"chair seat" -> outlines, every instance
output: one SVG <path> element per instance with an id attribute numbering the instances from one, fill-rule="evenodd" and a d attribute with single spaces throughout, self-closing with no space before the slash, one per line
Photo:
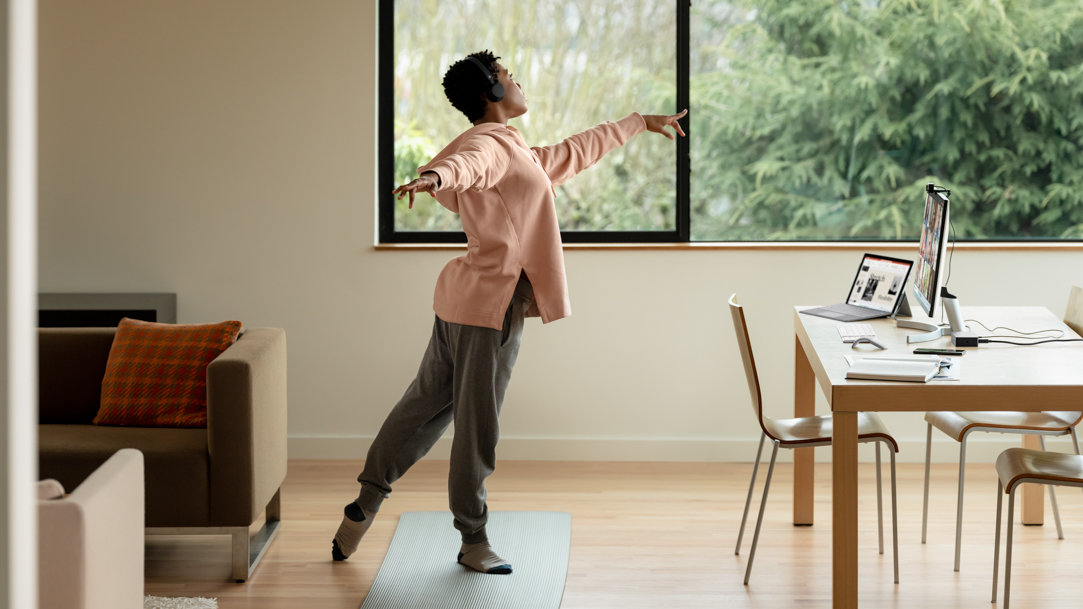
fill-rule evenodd
<path id="1" fill-rule="evenodd" d="M 1006 492 L 1010 492 L 1015 485 L 1026 482 L 1038 482 L 1053 484 L 1083 485 L 1083 456 L 1021 448 L 1010 448 L 1001 453 L 996 462 L 996 469 Z"/>
<path id="2" fill-rule="evenodd" d="M 1047 432 L 1051 433 L 1062 432 L 1066 433 L 1080 418 L 1080 412 L 1047 411 L 1043 412 L 997 412 L 979 411 L 967 412 L 940 411 L 926 413 L 925 420 L 932 425 L 957 441 L 961 441 L 965 433 L 976 428 L 991 430 L 1002 429 L 1015 432 L 1026 431 Z"/>
<path id="3" fill-rule="evenodd" d="M 764 417 L 763 423 L 768 435 L 778 440 L 782 446 L 809 445 L 831 445 L 833 425 L 832 416 L 811 416 L 806 417 L 783 419 L 773 419 Z M 898 443 L 889 433 L 879 417 L 874 412 L 861 412 L 857 414 L 859 443 L 883 439 L 891 443 L 893 451 L 898 452 Z"/>

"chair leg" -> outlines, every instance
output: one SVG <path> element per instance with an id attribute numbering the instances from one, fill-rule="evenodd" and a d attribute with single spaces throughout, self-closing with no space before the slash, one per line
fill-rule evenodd
<path id="1" fill-rule="evenodd" d="M 878 523 L 878 553 L 883 556 L 884 550 L 883 517 L 882 483 L 881 464 L 881 442 L 875 442 L 876 489 L 877 493 Z"/>
<path id="2" fill-rule="evenodd" d="M 1004 590 L 1004 599 L 1003 609 L 1008 609 L 1009 605 L 1011 570 L 1012 548 L 1014 517 L 1014 502 L 1016 486 L 1009 493 L 1008 509 L 1007 532 L 1006 540 Z"/>
<path id="3" fill-rule="evenodd" d="M 265 508 L 265 520 L 270 521 L 277 522 L 281 520 L 281 487 L 275 493 Z"/>
<path id="4" fill-rule="evenodd" d="M 957 519 L 956 526 L 954 571 L 958 572 L 960 568 L 961 542 L 961 528 L 963 508 L 963 496 L 965 472 L 965 461 L 966 435 L 960 441 L 959 471 L 958 478 Z"/>
<path id="5" fill-rule="evenodd" d="M 927 423 L 927 431 L 924 478 L 923 507 L 922 526 L 921 543 L 926 544 L 928 511 L 929 486 L 931 451 L 931 443 L 932 427 L 931 423 Z"/>
<path id="6" fill-rule="evenodd" d="M 746 524 L 749 509 L 759 465 L 761 459 L 762 451 L 766 435 L 761 432 L 761 436 L 757 451 L 752 474 L 750 481 L 739 532 L 735 549 L 735 555 L 739 555 L 741 545 Z"/>
<path id="7" fill-rule="evenodd" d="M 1070 432 L 1073 442 L 1076 454 L 1078 455 L 1083 454 L 1080 450 L 1080 446 L 1075 427 L 1070 428 Z"/>
<path id="8" fill-rule="evenodd" d="M 1051 505 L 1057 532 L 1058 539 L 1063 540 L 1064 538 L 1054 485 L 1048 485 Z M 1041 448 L 1044 452 L 1046 450 L 1045 435 L 1039 435 L 1039 439 Z"/>
<path id="9" fill-rule="evenodd" d="M 1002 511 L 1003 487 L 1002 483 L 998 478 L 996 521 L 994 543 L 994 571 L 992 581 L 991 603 L 995 603 L 997 599 L 997 588 L 999 568 L 1000 535 L 1001 531 Z"/>
<path id="10" fill-rule="evenodd" d="M 891 470 L 891 488 L 892 510 L 893 544 L 894 583 L 899 584 L 898 539 L 898 523 L 896 471 L 896 460 L 894 450 L 889 447 L 889 451 Z"/>
<path id="11" fill-rule="evenodd" d="M 232 541 L 232 571 L 231 576 L 237 584 L 246 581 L 251 575 L 263 557 L 270 544 L 277 535 L 281 517 L 281 488 L 273 496 L 265 508 L 265 521 L 261 529 L 250 535 L 249 527 L 233 527 L 229 528 Z"/>
<path id="12" fill-rule="evenodd" d="M 246 527 L 230 527 L 230 533 L 232 548 L 231 576 L 237 583 L 242 582 L 247 580 L 250 574 L 249 569 L 249 556 L 251 548 L 250 543 L 249 529 Z"/>
<path id="13" fill-rule="evenodd" d="M 776 460 L 779 443 L 775 439 L 773 446 L 771 458 L 761 502 L 748 562 L 744 579 L 744 585 L 748 584 L 760 533 L 764 512 L 769 490 L 774 467 Z"/>

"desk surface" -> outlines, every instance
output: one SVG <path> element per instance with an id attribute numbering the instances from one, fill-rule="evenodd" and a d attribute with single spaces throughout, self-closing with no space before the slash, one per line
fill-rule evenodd
<path id="1" fill-rule="evenodd" d="M 797 338 L 806 353 L 816 378 L 833 411 L 1034 410 L 1079 410 L 1083 388 L 1083 342 L 1050 343 L 1034 346 L 1021 346 L 991 343 L 968 349 L 966 355 L 953 358 L 960 364 L 960 380 L 917 383 L 886 381 L 847 380 L 845 376 L 848 365 L 843 356 L 875 354 L 912 354 L 914 347 L 950 347 L 950 338 L 945 337 L 927 343 L 907 344 L 906 336 L 920 331 L 896 327 L 891 319 L 870 320 L 885 351 L 854 349 L 839 338 L 837 321 L 798 313 L 803 307 L 796 307 L 794 315 Z M 1055 328 L 1065 331 L 1063 338 L 1080 338 L 1068 327 L 1044 307 L 964 307 L 964 318 L 978 320 L 991 329 L 1002 324 L 1024 332 Z M 1034 400 L 1035 388 L 1041 388 L 1041 400 Z M 980 336 L 990 334 L 972 326 Z"/>

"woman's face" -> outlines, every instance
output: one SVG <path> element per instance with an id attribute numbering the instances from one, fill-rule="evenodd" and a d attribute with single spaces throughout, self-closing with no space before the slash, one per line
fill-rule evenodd
<path id="1" fill-rule="evenodd" d="M 499 102 L 504 108 L 507 118 L 514 118 L 522 115 L 526 113 L 528 109 L 527 101 L 521 87 L 503 65 L 498 62 L 496 64 L 498 81 L 504 86 L 505 92 L 504 98 Z"/>

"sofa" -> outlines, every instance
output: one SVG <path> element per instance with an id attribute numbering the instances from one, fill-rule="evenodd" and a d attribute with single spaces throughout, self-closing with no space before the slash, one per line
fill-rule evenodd
<path id="1" fill-rule="evenodd" d="M 144 476 L 142 455 L 134 449 L 121 449 L 109 458 L 66 496 L 64 487 L 55 480 L 44 480 L 37 484 L 39 609 L 142 609 L 144 601 L 144 519 L 143 496 Z"/>
<path id="2" fill-rule="evenodd" d="M 206 366 L 206 427 L 136 427 L 93 424 L 102 394 L 102 384 L 117 328 L 39 328 L 39 477 L 56 479 L 66 488 L 75 488 L 120 448 L 135 448 L 144 454 L 146 534 L 218 534 L 232 537 L 232 580 L 246 581 L 276 534 L 281 515 L 280 490 L 286 474 L 286 336 L 281 328 L 249 328 Z M 260 530 L 250 535 L 250 526 L 264 515 L 264 524 Z"/>

